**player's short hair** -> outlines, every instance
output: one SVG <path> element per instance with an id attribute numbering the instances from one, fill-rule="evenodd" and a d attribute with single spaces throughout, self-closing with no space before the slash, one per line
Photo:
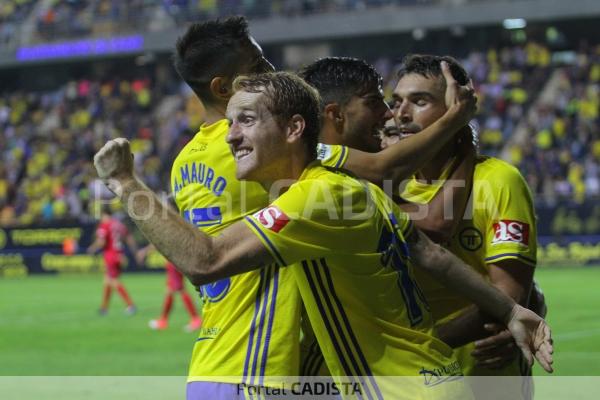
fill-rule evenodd
<path id="1" fill-rule="evenodd" d="M 400 79 L 408 74 L 418 74 L 428 78 L 438 78 L 443 76 L 440 63 L 445 60 L 449 64 L 450 71 L 455 80 L 461 85 L 466 85 L 470 79 L 468 74 L 461 64 L 454 58 L 450 56 L 422 55 L 420 54 L 412 54 L 406 56 L 402 61 L 398 74 L 398 78 Z"/>
<path id="2" fill-rule="evenodd" d="M 306 66 L 299 71 L 299 76 L 303 78 L 309 84 L 317 89 L 322 99 L 322 107 L 328 104 L 335 103 L 344 105 L 350 100 L 352 96 L 361 96 L 380 89 L 383 85 L 383 79 L 373 66 L 362 60 L 349 57 L 327 57 L 318 60 Z"/>
<path id="3" fill-rule="evenodd" d="M 183 36 L 179 37 L 176 43 L 176 49 L 173 56 L 174 67 L 183 80 L 188 84 L 200 99 L 210 103 L 212 98 L 210 91 L 210 81 L 217 76 L 234 77 L 240 65 L 244 64 L 244 54 L 243 49 L 251 47 L 251 41 L 247 21 L 242 15 L 221 20 L 213 20 L 201 23 L 194 23 L 187 30 Z"/>
<path id="4" fill-rule="evenodd" d="M 305 126 L 302 136 L 306 146 L 307 153 L 312 159 L 316 158 L 316 150 L 320 128 L 319 108 L 320 104 L 320 98 L 318 92 L 301 78 L 294 74 L 286 72 L 261 73 L 253 76 L 238 76 L 233 83 L 233 88 L 235 92 L 242 90 L 251 93 L 262 93 L 266 100 L 265 106 L 281 126 L 285 123 L 294 115 L 299 114 L 304 118 Z"/>

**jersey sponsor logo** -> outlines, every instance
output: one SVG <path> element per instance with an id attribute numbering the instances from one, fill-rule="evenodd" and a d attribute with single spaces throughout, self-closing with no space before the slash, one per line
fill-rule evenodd
<path id="1" fill-rule="evenodd" d="M 450 381 L 460 380 L 464 378 L 459 363 L 456 361 L 446 365 L 436 368 L 431 369 L 421 368 L 419 374 L 424 377 L 424 382 L 425 386 L 434 386 Z"/>
<path id="2" fill-rule="evenodd" d="M 459 237 L 459 242 L 461 246 L 466 250 L 471 251 L 476 251 L 480 249 L 483 243 L 483 236 L 481 232 L 477 229 L 473 227 L 467 227 L 460 232 Z"/>
<path id="3" fill-rule="evenodd" d="M 270 206 L 252 215 L 259 222 L 265 227 L 277 233 L 286 226 L 289 221 L 288 216 L 276 206 Z"/>
<path id="4" fill-rule="evenodd" d="M 230 288 L 231 284 L 231 278 L 226 278 L 221 280 L 208 284 L 201 286 L 200 290 L 203 296 L 207 298 L 209 302 L 215 303 L 221 301 L 227 294 Z"/>
<path id="5" fill-rule="evenodd" d="M 525 245 L 528 245 L 529 239 L 529 224 L 520 221 L 510 220 L 500 220 L 493 224 L 494 236 L 491 245 L 507 243 L 517 243 Z"/>

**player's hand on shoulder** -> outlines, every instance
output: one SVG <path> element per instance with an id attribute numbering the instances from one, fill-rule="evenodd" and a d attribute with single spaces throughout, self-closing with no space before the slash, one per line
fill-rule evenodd
<path id="1" fill-rule="evenodd" d="M 552 364 L 553 362 L 553 343 L 550 328 L 544 320 L 532 311 L 516 304 L 510 314 L 507 326 L 515 340 L 516 344 L 522 351 L 530 367 L 533 363 L 533 358 L 537 359 L 542 368 L 548 372 L 553 372 Z"/>
<path id="2" fill-rule="evenodd" d="M 98 151 L 94 157 L 94 165 L 99 176 L 113 192 L 117 193 L 119 186 L 128 180 L 133 179 L 133 155 L 130 149 L 129 141 L 123 138 L 119 138 L 109 141 Z"/>
<path id="3" fill-rule="evenodd" d="M 476 341 L 474 350 L 471 354 L 473 358 L 477 361 L 477 365 L 493 369 L 500 369 L 511 363 L 519 355 L 519 350 L 514 340 L 510 331 L 498 324 L 489 323 L 484 325 L 484 328 L 492 333 L 489 337 Z"/>

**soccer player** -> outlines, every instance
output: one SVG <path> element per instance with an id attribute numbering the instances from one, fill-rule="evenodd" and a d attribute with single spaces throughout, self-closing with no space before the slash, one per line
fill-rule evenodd
<path id="1" fill-rule="evenodd" d="M 111 140 L 95 155 L 94 162 L 99 175 L 126 206 L 129 214 L 149 240 L 195 284 L 204 284 L 259 268 L 264 271 L 270 264 L 291 265 L 314 329 L 333 376 L 366 376 L 360 389 L 370 397 L 415 398 L 409 389 L 400 393 L 397 386 L 380 386 L 378 375 L 422 375 L 436 378 L 438 385 L 427 385 L 428 379 L 413 389 L 420 392 L 454 388 L 461 368 L 452 358 L 450 349 L 425 331 L 432 333 L 432 321 L 423 298 L 412 278 L 413 265 L 423 268 L 456 290 L 460 290 L 483 309 L 508 326 L 529 361 L 533 362 L 532 351 L 545 369 L 551 371 L 552 347 L 549 328 L 542 319 L 485 282 L 451 253 L 434 244 L 413 227 L 406 215 L 397 208 L 378 187 L 358 181 L 341 172 L 329 170 L 316 161 L 315 149 L 319 130 L 319 95 L 299 77 L 286 73 L 274 73 L 237 78 L 234 84 L 235 93 L 226 109 L 231 126 L 227 138 L 236 160 L 238 178 L 256 181 L 266 188 L 285 183 L 283 194 L 268 206 L 225 229 L 219 237 L 211 237 L 195 229 L 163 205 L 133 173 L 131 152 L 126 139 Z"/>
<path id="2" fill-rule="evenodd" d="M 523 178 L 516 168 L 496 158 L 479 156 L 475 163 L 472 190 L 472 204 L 466 217 L 460 222 L 456 235 L 450 239 L 447 248 L 458 256 L 492 284 L 522 305 L 528 305 L 536 262 L 537 241 L 535 216 L 531 194 Z M 456 292 L 452 292 L 423 274 L 417 274 L 418 278 L 431 305 L 440 337 L 446 342 L 457 348 L 456 352 L 466 375 L 530 375 L 529 366 L 518 357 L 505 368 L 487 368 L 507 357 L 511 358 L 510 344 L 504 347 L 490 346 L 494 339 L 484 342 L 484 347 L 474 352 L 476 340 L 483 339 L 491 334 L 486 328 L 490 322 L 488 317 L 470 301 Z M 403 62 L 399 74 L 399 81 L 394 91 L 394 110 L 397 127 L 403 136 L 413 135 L 426 128 L 445 112 L 444 91 L 444 81 L 439 65 L 440 61 L 446 61 L 451 67 L 452 73 L 459 83 L 468 82 L 468 76 L 464 69 L 452 58 L 423 55 L 408 56 Z M 450 142 L 433 157 L 432 162 L 420 170 L 407 186 L 402 196 L 413 203 L 426 203 L 441 186 L 433 181 L 446 179 L 448 166 L 457 158 L 455 143 Z M 503 394 L 511 398 L 530 397 L 527 388 L 522 394 L 518 385 L 514 393 L 509 395 L 503 387 Z M 475 395 L 490 394 L 488 385 L 475 388 Z"/>
<path id="3" fill-rule="evenodd" d="M 102 301 L 99 311 L 100 316 L 107 313 L 110 299 L 113 289 L 117 291 L 127 305 L 126 314 L 131 315 L 136 314 L 136 308 L 124 285 L 120 282 L 119 277 L 121 273 L 121 267 L 125 256 L 123 252 L 125 240 L 133 255 L 137 251 L 137 247 L 134 238 L 128 231 L 125 225 L 116 218 L 113 217 L 109 206 L 103 206 L 101 214 L 101 219 L 96 230 L 96 236 L 94 241 L 87 249 L 87 254 L 94 254 L 102 249 L 105 266 L 105 270 Z"/>
<path id="4" fill-rule="evenodd" d="M 238 74 L 265 71 L 273 68 L 264 57 L 260 48 L 249 34 L 246 21 L 238 16 L 224 20 L 192 25 L 178 42 L 175 57 L 175 66 L 180 75 L 194 91 L 206 109 L 205 122 L 198 133 L 180 153 L 174 162 L 171 175 L 172 189 L 179 210 L 186 220 L 210 235 L 217 235 L 228 226 L 268 205 L 270 196 L 258 183 L 237 181 L 235 174 L 235 160 L 225 140 L 229 125 L 224 115 L 227 103 L 232 94 L 232 81 Z M 227 384 L 268 384 L 262 376 L 295 376 L 299 374 L 298 347 L 290 345 L 290 337 L 300 337 L 298 318 L 301 303 L 294 277 L 286 270 L 274 265 L 261 271 L 252 271 L 203 286 L 203 324 L 192 358 L 189 375 L 190 396 L 208 385 L 228 391 Z M 401 160 L 406 159 L 405 153 L 426 148 L 439 137 L 446 137 L 438 126 L 434 126 L 421 137 L 416 137 L 392 155 Z M 461 119 L 461 113 L 451 109 L 448 121 Z M 406 173 L 408 177 L 416 168 Z"/>
<path id="5" fill-rule="evenodd" d="M 322 104 L 323 125 L 321 130 L 318 158 L 326 164 L 347 169 L 360 177 L 382 186 L 387 194 L 399 202 L 406 202 L 399 197 L 399 190 L 412 173 L 422 167 L 462 130 L 476 111 L 476 98 L 471 84 L 449 88 L 445 93 L 447 112 L 421 137 L 428 142 L 425 146 L 411 140 L 398 145 L 382 147 L 382 138 L 389 134 L 390 129 L 395 129 L 395 123 L 383 99 L 382 78 L 372 66 L 359 59 L 344 57 L 325 57 L 301 69 L 299 75 L 318 90 L 323 99 Z M 458 181 L 470 182 L 473 157 L 465 157 L 452 169 L 449 182 L 429 204 L 424 213 L 417 207 L 411 207 L 415 211 L 412 215 L 418 227 L 433 239 L 440 240 L 449 237 L 459 219 L 445 219 L 444 214 L 446 209 L 452 209 L 456 215 L 463 215 L 470 190 L 465 187 L 453 187 L 449 184 Z M 381 125 L 389 115 L 389 120 Z M 446 70 L 446 74 L 451 77 L 450 72 Z"/>
<path id="6" fill-rule="evenodd" d="M 362 60 L 348 57 L 327 57 L 318 60 L 304 67 L 299 74 L 305 81 L 318 90 L 322 100 L 321 105 L 322 125 L 319 137 L 319 158 L 331 165 L 344 166 L 361 177 L 369 176 L 374 182 L 389 186 L 383 177 L 391 177 L 392 188 L 397 181 L 409 177 L 403 171 L 412 166 L 416 170 L 438 151 L 446 141 L 451 141 L 452 132 L 458 132 L 474 114 L 476 98 L 472 96 L 473 92 L 470 87 L 454 88 L 464 99 L 454 111 L 454 119 L 450 113 L 439 122 L 448 130 L 444 133 L 441 129 L 434 133 L 441 136 L 421 151 L 413 152 L 415 160 L 405 160 L 398 152 L 403 144 L 381 151 L 381 132 L 395 124 L 388 106 L 385 102 L 382 89 L 383 79 L 374 67 Z M 301 368 L 303 375 L 328 375 L 317 347 L 314 343 L 315 337 L 303 320 L 303 334 Z M 426 214 L 424 220 L 419 221 L 420 228 L 429 232 L 430 236 L 441 230 L 437 220 L 442 219 L 444 210 L 444 196 L 437 196 L 430 204 L 430 212 Z M 457 198 L 453 204 L 463 213 L 467 195 L 457 192 L 451 198 Z M 449 108 L 452 108 L 456 96 L 449 93 Z M 457 168 L 452 178 L 459 179 L 458 173 L 466 168 Z M 388 195 L 396 197 L 397 191 L 388 190 Z M 374 175 L 380 175 L 379 179 L 373 179 Z M 396 168 L 401 170 L 394 174 Z"/>
<path id="7" fill-rule="evenodd" d="M 189 323 L 183 329 L 188 332 L 192 332 L 198 330 L 201 325 L 201 320 L 197 313 L 196 308 L 191 297 L 187 292 L 184 285 L 183 276 L 175 267 L 172 263 L 167 261 L 165 267 L 167 291 L 164 300 L 161 314 L 158 319 L 154 319 L 149 322 L 149 328 L 156 330 L 164 330 L 168 328 L 168 320 L 172 307 L 175 293 L 179 293 L 187 311 L 190 317 Z M 143 263 L 148 253 L 154 249 L 154 245 L 149 245 L 137 251 L 136 259 L 139 264 Z"/>
<path id="8" fill-rule="evenodd" d="M 210 235 L 219 235 L 226 228 L 250 213 L 257 212 L 268 203 L 268 193 L 255 182 L 240 182 L 235 175 L 235 160 L 225 139 L 228 131 L 228 122 L 225 116 L 226 106 L 232 94 L 232 83 L 237 75 L 273 71 L 273 67 L 265 58 L 260 47 L 249 34 L 246 20 L 241 16 L 226 19 L 193 24 L 177 42 L 174 57 L 175 68 L 181 77 L 192 89 L 206 110 L 204 122 L 198 132 L 176 157 L 171 170 L 172 193 L 180 213 L 191 225 Z M 188 398 L 197 398 L 203 393 L 208 397 L 236 393 L 237 384 L 260 385 L 279 385 L 279 380 L 264 380 L 265 376 L 298 376 L 299 347 L 290 345 L 299 335 L 299 314 L 301 299 L 292 274 L 273 263 L 262 270 L 251 271 L 204 285 L 199 288 L 203 301 L 203 323 L 193 350 L 188 379 Z"/>

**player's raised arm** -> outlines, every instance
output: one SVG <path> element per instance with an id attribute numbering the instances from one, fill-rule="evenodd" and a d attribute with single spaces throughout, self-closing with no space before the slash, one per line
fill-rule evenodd
<path id="1" fill-rule="evenodd" d="M 350 148 L 344 167 L 362 178 L 378 184 L 387 179 L 391 179 L 395 187 L 420 169 L 440 151 L 454 136 L 458 132 L 467 125 L 474 115 L 477 108 L 477 99 L 471 82 L 463 86 L 459 85 L 452 75 L 446 62 L 442 62 L 442 70 L 446 83 L 446 101 L 447 111 L 440 119 L 416 135 L 411 135 L 397 143 L 377 153 L 370 153 Z"/>
<path id="2" fill-rule="evenodd" d="M 510 331 L 531 367 L 534 356 L 547 372 L 552 372 L 552 357 L 553 347 L 550 329 L 543 319 L 531 311 L 519 305 L 510 297 L 491 285 L 454 255 L 440 246 L 435 244 L 420 231 L 414 230 L 407 239 L 411 252 L 411 257 L 416 265 L 427 270 L 433 277 L 446 286 L 459 292 L 474 303 L 481 309 L 506 325 Z"/>
<path id="3" fill-rule="evenodd" d="M 201 285 L 250 270 L 272 262 L 272 257 L 252 232 L 241 222 L 226 229 L 221 236 L 214 238 L 203 233 L 187 222 L 170 207 L 162 203 L 155 194 L 142 183 L 133 173 L 133 156 L 130 150 L 129 142 L 125 139 L 119 138 L 108 142 L 94 157 L 94 164 L 100 177 L 122 202 L 127 213 L 150 242 L 185 275 L 195 285 Z"/>

